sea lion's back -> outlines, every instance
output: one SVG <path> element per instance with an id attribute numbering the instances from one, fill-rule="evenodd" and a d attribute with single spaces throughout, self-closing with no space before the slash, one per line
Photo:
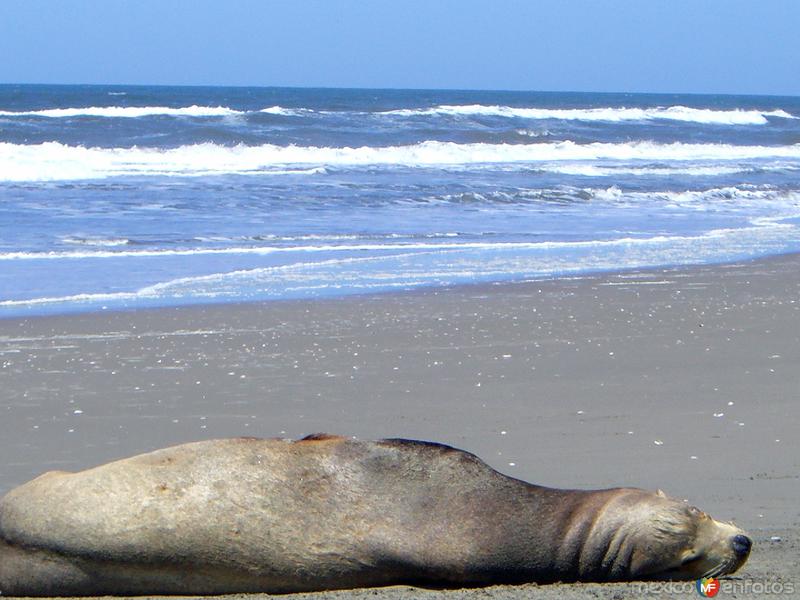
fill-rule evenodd
<path id="1" fill-rule="evenodd" d="M 146 547 L 149 561 L 240 566 L 250 564 L 262 571 L 265 562 L 278 572 L 313 562 L 316 556 L 326 556 L 326 564 L 336 565 L 335 556 L 381 556 L 381 546 L 392 547 L 395 561 L 406 554 L 416 561 L 424 557 L 424 539 L 439 537 L 436 515 L 444 514 L 457 503 L 480 502 L 479 495 L 471 494 L 470 473 L 476 477 L 476 487 L 486 488 L 485 474 L 495 472 L 470 454 L 439 445 L 399 440 L 365 442 L 327 435 L 316 435 L 297 441 L 242 438 L 191 443 L 128 458 L 77 473 L 49 473 L 13 490 L 0 503 L 0 536 L 7 541 L 69 555 L 123 562 L 137 561 Z M 406 526 L 417 534 L 405 552 L 393 537 Z M 481 524 L 464 522 L 458 529 L 479 529 Z"/>

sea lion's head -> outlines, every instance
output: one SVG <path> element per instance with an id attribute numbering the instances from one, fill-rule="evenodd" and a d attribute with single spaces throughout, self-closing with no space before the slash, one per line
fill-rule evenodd
<path id="1" fill-rule="evenodd" d="M 624 511 L 624 516 L 609 543 L 606 558 L 613 557 L 609 566 L 614 579 L 652 580 L 694 580 L 706 577 L 717 577 L 733 573 L 745 563 L 749 555 L 752 542 L 745 532 L 732 524 L 718 521 L 699 509 L 667 496 L 663 492 L 651 493 L 637 490 L 640 494 L 632 494 L 612 509 Z"/>

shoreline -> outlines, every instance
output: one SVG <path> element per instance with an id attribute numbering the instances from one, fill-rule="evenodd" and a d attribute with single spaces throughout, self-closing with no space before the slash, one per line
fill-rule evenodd
<path id="1" fill-rule="evenodd" d="M 0 319 L 0 372 L 4 377 L 0 445 L 5 461 L 0 477 L 0 494 L 48 469 L 74 470 L 161 447 L 198 439 L 244 435 L 297 438 L 318 431 L 369 438 L 410 437 L 446 443 L 474 453 L 504 473 L 541 485 L 582 488 L 629 486 L 656 489 L 689 501 L 719 519 L 733 519 L 753 535 L 755 546 L 749 563 L 729 581 L 796 581 L 800 526 L 798 448 L 800 365 L 800 255 L 790 254 L 738 263 L 626 271 L 519 283 L 479 284 L 334 298 L 146 309 Z M 563 586 L 507 586 L 471 591 L 421 591 L 411 588 L 385 588 L 376 593 L 387 598 L 522 597 L 532 593 L 546 597 L 637 597 L 637 583 Z M 334 593 L 347 599 L 376 594 L 373 590 Z"/>
<path id="2" fill-rule="evenodd" d="M 507 280 L 445 284 L 426 284 L 405 288 L 382 291 L 358 292 L 337 295 L 300 298 L 277 298 L 273 299 L 211 302 L 193 302 L 182 304 L 155 306 L 136 306 L 93 309 L 23 315 L 0 315 L 0 327 L 6 322 L 45 319 L 64 319 L 105 315 L 140 314 L 164 311 L 200 311 L 256 308 L 276 305 L 341 302 L 421 295 L 425 296 L 448 292 L 468 292 L 481 289 L 501 293 L 505 289 L 520 286 L 603 278 L 623 277 L 627 274 L 649 274 L 656 275 L 672 272 L 725 268 L 800 257 L 800 250 L 746 259 L 698 264 L 666 265 L 570 273 L 558 275 L 546 275 L 518 280 Z"/>

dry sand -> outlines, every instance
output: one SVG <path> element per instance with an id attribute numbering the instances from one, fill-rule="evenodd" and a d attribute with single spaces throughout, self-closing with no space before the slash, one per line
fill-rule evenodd
<path id="1" fill-rule="evenodd" d="M 504 473 L 543 485 L 588 488 L 619 486 L 657 488 L 690 501 L 720 519 L 733 519 L 752 534 L 755 544 L 750 561 L 717 597 L 754 597 L 763 585 L 794 585 L 800 595 L 800 443 L 800 257 L 788 256 L 725 266 L 629 272 L 574 279 L 457 288 L 331 300 L 203 307 L 0 320 L 0 494 L 48 469 L 73 470 L 188 440 L 242 435 L 294 437 L 320 431 L 370 438 L 411 437 L 448 443 L 473 452 Z M 468 591 L 429 591 L 403 587 L 324 594 L 345 600 L 357 598 L 623 598 L 644 596 L 638 584 L 497 587 Z"/>

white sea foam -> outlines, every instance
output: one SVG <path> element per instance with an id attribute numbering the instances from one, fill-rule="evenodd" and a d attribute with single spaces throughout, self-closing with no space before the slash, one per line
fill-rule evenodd
<path id="1" fill-rule="evenodd" d="M 420 116 L 493 116 L 539 120 L 571 120 L 612 122 L 665 120 L 725 125 L 762 125 L 768 123 L 768 118 L 796 119 L 800 118 L 781 109 L 770 110 L 742 109 L 719 110 L 681 106 L 639 108 L 633 107 L 606 107 L 561 109 L 472 104 L 468 105 L 441 105 L 427 108 L 390 110 L 372 114 L 413 117 Z M 163 115 L 170 116 L 224 116 L 245 114 L 253 111 L 239 110 L 224 106 L 206 106 L 193 105 L 184 107 L 146 106 L 100 106 L 56 108 L 27 111 L 10 111 L 0 110 L 0 117 L 33 117 L 67 118 L 81 116 L 128 118 Z M 318 111 L 308 108 L 290 108 L 274 105 L 253 112 L 285 116 L 301 116 L 313 113 L 324 114 L 339 114 L 343 111 Z M 522 135 L 538 136 L 543 133 L 519 130 Z M 109 95 L 125 95 L 125 92 L 110 92 Z"/>
<path id="2" fill-rule="evenodd" d="M 519 135 L 532 138 L 545 137 L 551 135 L 551 132 L 545 129 L 543 130 L 517 129 L 516 132 Z"/>
<path id="3" fill-rule="evenodd" d="M 130 244 L 130 240 L 123 238 L 82 237 L 74 236 L 66 236 L 60 239 L 64 243 L 74 245 L 105 247 L 111 247 L 122 246 Z"/>
<path id="4" fill-rule="evenodd" d="M 263 145 L 257 146 L 225 146 L 209 143 L 183 146 L 170 149 L 144 148 L 102 148 L 65 145 L 57 142 L 28 145 L 0 143 L 0 181 L 42 181 L 88 179 L 143 175 L 186 176 L 233 174 L 286 174 L 286 167 L 299 166 L 305 168 L 380 166 L 422 167 L 465 166 L 480 164 L 550 164 L 568 161 L 612 160 L 618 161 L 723 161 L 773 158 L 800 160 L 800 144 L 780 146 L 740 146 L 736 145 L 638 142 L 577 144 L 571 141 L 527 144 L 458 144 L 450 142 L 427 141 L 407 146 L 343 148 Z"/>
<path id="5" fill-rule="evenodd" d="M 314 112 L 310 109 L 300 108 L 287 108 L 277 105 L 274 106 L 265 108 L 258 111 L 258 112 L 268 114 L 286 116 L 300 116 Z"/>
<path id="6" fill-rule="evenodd" d="M 83 293 L 64 296 L 43 297 L 30 299 L 0 301 L 0 307 L 8 307 L 65 303 L 110 302 L 159 298 L 170 295 L 179 297 L 189 295 L 196 297 L 208 296 L 217 297 L 237 294 L 235 290 L 228 293 L 219 290 L 215 293 L 205 293 L 197 288 L 198 284 L 228 283 L 257 276 L 274 276 L 280 273 L 287 273 L 308 268 L 324 268 L 349 264 L 379 261 L 382 257 L 370 257 L 335 259 L 319 261 L 311 263 L 301 262 L 278 266 L 234 271 L 179 278 L 146 286 L 136 291 L 105 293 Z"/>
<path id="7" fill-rule="evenodd" d="M 584 192 L 590 195 L 593 200 L 617 203 L 649 205 L 655 202 L 665 206 L 705 211 L 717 208 L 721 205 L 729 205 L 733 210 L 744 211 L 750 208 L 764 210 L 768 204 L 775 215 L 772 219 L 773 223 L 784 213 L 795 215 L 800 198 L 800 192 L 793 190 L 786 190 L 748 186 L 736 187 L 730 186 L 700 190 L 672 191 L 654 191 L 646 192 L 624 191 L 615 185 L 604 189 L 585 189 Z"/>
<path id="8" fill-rule="evenodd" d="M 728 175 L 745 172 L 752 172 L 755 168 L 751 165 L 729 166 L 695 165 L 687 166 L 682 161 L 670 167 L 641 167 L 621 166 L 607 167 L 584 163 L 560 164 L 543 165 L 537 167 L 544 171 L 572 175 L 590 177 L 604 177 L 625 175 L 638 176 L 673 176 L 677 174 L 684 176 L 709 177 Z M 759 165 L 759 169 L 769 170 L 774 168 L 778 169 L 774 165 L 764 166 Z"/>
<path id="9" fill-rule="evenodd" d="M 80 303 L 122 301 L 139 299 L 143 299 L 149 296 L 138 292 L 121 292 L 117 293 L 84 293 L 64 296 L 44 297 L 21 300 L 10 300 L 0 301 L 0 307 L 41 306 L 39 305 Z"/>
<path id="10" fill-rule="evenodd" d="M 541 249 L 556 249 L 568 247 L 595 246 L 618 243 L 640 243 L 647 240 L 640 238 L 626 238 L 621 240 L 605 241 L 569 242 L 552 241 L 532 242 L 492 242 L 432 243 L 426 242 L 388 243 L 329 244 L 280 247 L 238 247 L 216 248 L 166 249 L 112 251 L 95 250 L 77 251 L 15 252 L 0 253 L 0 261 L 17 260 L 103 259 L 214 255 L 236 254 L 241 255 L 264 255 L 278 253 L 307 253 L 369 251 L 426 251 L 516 249 L 522 250 Z M 647 238 L 651 241 L 660 241 L 660 238 Z"/>
<path id="11" fill-rule="evenodd" d="M 224 106 L 206 106 L 193 105 L 184 107 L 146 106 L 104 106 L 76 107 L 45 109 L 29 111 L 6 111 L 0 110 L 0 117 L 31 117 L 67 118 L 83 116 L 118 118 L 135 118 L 151 116 L 174 116 L 207 117 L 241 115 L 253 112 L 285 116 L 300 116 L 315 112 L 310 109 L 302 108 L 287 108 L 277 105 L 254 111 L 239 110 Z M 124 95 L 124 93 L 109 93 L 109 95 Z"/>
<path id="12" fill-rule="evenodd" d="M 208 248 L 126 250 L 117 251 L 95 250 L 34 252 L 12 252 L 0 253 L 0 261 L 21 260 L 101 259 L 166 257 L 175 256 L 224 255 L 265 255 L 279 253 L 302 253 L 384 251 L 412 251 L 511 248 L 528 249 L 541 247 L 558 248 L 563 246 L 563 242 L 472 242 L 454 243 L 442 242 L 406 242 L 402 243 L 370 243 L 279 246 Z"/>
<path id="13" fill-rule="evenodd" d="M 581 203 L 587 202 L 629 206 L 634 205 L 649 207 L 655 210 L 680 207 L 686 209 L 700 211 L 718 210 L 722 205 L 727 214 L 736 213 L 747 219 L 768 209 L 775 219 L 787 214 L 794 214 L 800 204 L 800 191 L 763 186 L 750 185 L 717 187 L 697 190 L 671 191 L 667 190 L 639 191 L 624 190 L 615 185 L 608 187 L 579 187 L 562 185 L 552 188 L 517 189 L 512 191 L 494 191 L 483 195 L 472 192 L 443 195 L 425 198 L 427 202 L 450 202 L 454 203 L 469 202 L 501 203 L 556 202 L 567 203 L 574 201 Z"/>
<path id="14" fill-rule="evenodd" d="M 178 278 L 145 286 L 137 290 L 111 293 L 81 293 L 66 295 L 0 301 L 0 307 L 11 308 L 61 304 L 110 303 L 151 301 L 258 297 L 262 298 L 283 297 L 291 293 L 341 292 L 401 287 L 492 279 L 515 279 L 615 269 L 623 265 L 630 268 L 666 264 L 691 264 L 727 259 L 743 243 L 753 247 L 754 252 L 777 252 L 793 242 L 788 238 L 797 237 L 797 227 L 775 218 L 756 219 L 751 226 L 737 229 L 723 228 L 696 235 L 659 235 L 647 238 L 623 238 L 580 242 L 504 243 L 438 245 L 423 252 L 411 251 L 408 245 L 399 245 L 392 254 L 362 257 L 346 257 L 314 261 L 300 259 L 289 264 Z"/>
<path id="15" fill-rule="evenodd" d="M 533 108 L 472 104 L 474 105 L 443 105 L 422 109 L 404 109 L 388 111 L 381 114 L 408 116 L 447 115 L 454 116 L 495 116 L 531 119 L 548 119 L 617 122 L 630 121 L 667 120 L 726 125 L 760 125 L 768 123 L 767 117 L 790 119 L 798 118 L 781 109 L 766 111 L 737 109 L 727 110 L 715 110 L 680 106 L 641 108 L 611 107 L 563 109 Z"/>
<path id="16" fill-rule="evenodd" d="M 333 242 L 363 240 L 385 240 L 408 239 L 425 239 L 454 238 L 462 235 L 457 232 L 435 232 L 433 233 L 425 233 L 403 234 L 399 233 L 351 234 L 316 234 L 282 235 L 268 234 L 252 236 L 238 236 L 234 237 L 222 236 L 200 236 L 193 239 L 200 242 L 224 243 L 249 242 L 286 242 L 309 241 Z"/>
<path id="17" fill-rule="evenodd" d="M 202 247 L 175 249 L 131 249 L 111 250 L 95 249 L 40 252 L 12 252 L 0 253 L 0 261 L 84 259 L 161 258 L 181 256 L 186 257 L 209 255 L 239 255 L 306 254 L 368 252 L 403 252 L 407 253 L 475 251 L 560 251 L 584 248 L 600 248 L 619 245 L 636 246 L 680 240 L 695 239 L 696 236 L 625 237 L 605 240 L 567 241 L 459 241 L 456 233 L 441 234 L 440 241 L 417 240 L 393 242 L 394 234 L 386 234 L 382 242 L 354 240 L 350 243 L 314 243 L 283 246 L 234 246 L 218 248 Z M 777 216 L 753 222 L 759 227 L 785 227 L 779 220 L 795 216 L 800 193 L 761 189 L 721 188 L 699 191 L 673 192 L 624 192 L 615 186 L 607 188 L 584 189 L 584 193 L 594 200 L 612 203 L 645 203 L 657 200 L 664 204 L 702 210 L 714 203 L 729 203 L 739 209 L 749 203 L 754 206 L 763 206 L 764 202 L 776 202 L 782 207 Z M 275 238 L 283 241 L 289 240 L 315 242 L 314 236 L 298 236 L 294 238 Z M 708 238 L 719 237 L 721 229 L 704 234 Z M 352 261 L 361 259 L 339 258 L 331 261 Z M 537 190 L 536 198 L 548 195 Z M 724 230 L 726 233 L 740 230 Z M 343 241 L 349 238 L 342 236 Z"/>
<path id="18" fill-rule="evenodd" d="M 83 116 L 123 118 L 135 118 L 160 115 L 173 116 L 207 117 L 212 116 L 227 116 L 240 114 L 244 112 L 222 106 L 212 107 L 193 105 L 186 107 L 143 106 L 139 107 L 130 106 L 84 107 L 47 109 L 32 111 L 0 111 L 0 116 L 8 117 L 31 116 L 58 118 L 65 118 Z"/>

